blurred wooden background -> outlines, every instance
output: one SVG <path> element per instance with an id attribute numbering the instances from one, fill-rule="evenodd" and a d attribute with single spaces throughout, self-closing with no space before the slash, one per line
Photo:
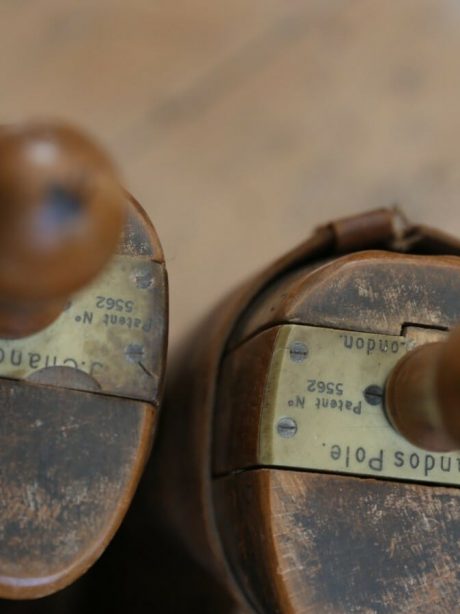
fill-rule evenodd
<path id="1" fill-rule="evenodd" d="M 113 153 L 123 172 L 127 186 L 152 215 L 165 249 L 171 282 L 171 335 L 173 348 L 193 322 L 233 285 L 305 237 L 316 224 L 338 215 L 394 203 L 402 204 L 410 217 L 460 234 L 458 199 L 460 188 L 460 4 L 455 0 L 353 0 L 168 0 L 0 0 L 0 122 L 38 116 L 68 118 L 93 132 Z"/>

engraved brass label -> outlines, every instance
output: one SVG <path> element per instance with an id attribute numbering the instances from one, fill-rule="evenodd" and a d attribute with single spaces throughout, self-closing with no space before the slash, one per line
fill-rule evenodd
<path id="1" fill-rule="evenodd" d="M 299 325 L 286 325 L 280 327 L 273 356 L 265 395 L 260 434 L 259 460 L 262 464 L 359 475 L 458 485 L 460 481 L 460 453 L 440 453 L 428 452 L 410 444 L 391 427 L 384 414 L 382 393 L 387 376 L 396 363 L 416 343 L 412 338 L 345 331 Z"/>
<path id="2" fill-rule="evenodd" d="M 164 284 L 162 267 L 148 257 L 138 256 L 115 256 L 100 276 L 83 290 L 74 296 L 58 319 L 47 328 L 34 335 L 20 339 L 6 340 L 0 339 L 0 375 L 8 378 L 34 380 L 42 370 L 58 367 L 71 367 L 90 376 L 72 383 L 71 388 L 98 390 L 105 393 L 153 401 L 158 387 L 156 346 L 158 334 L 164 334 L 165 326 L 163 322 L 157 322 L 155 318 L 164 313 Z"/>

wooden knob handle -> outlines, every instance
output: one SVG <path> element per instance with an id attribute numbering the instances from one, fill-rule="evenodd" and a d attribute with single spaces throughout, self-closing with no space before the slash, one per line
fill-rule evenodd
<path id="1" fill-rule="evenodd" d="M 86 136 L 68 125 L 45 123 L 0 128 L 0 336 L 6 337 L 27 335 L 44 327 L 57 317 L 65 305 L 69 295 L 90 281 L 106 263 L 116 248 L 123 224 L 124 210 L 124 197 L 113 164 L 103 151 Z"/>
<path id="2" fill-rule="evenodd" d="M 416 348 L 404 356 L 395 367 L 387 382 L 385 398 L 385 404 L 388 417 L 397 431 L 413 444 L 431 451 L 451 451 L 460 449 L 460 327 L 451 334 L 446 342 L 430 343 Z"/>

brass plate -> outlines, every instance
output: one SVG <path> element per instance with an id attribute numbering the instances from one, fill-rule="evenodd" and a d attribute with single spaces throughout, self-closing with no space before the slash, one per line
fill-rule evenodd
<path id="1" fill-rule="evenodd" d="M 155 322 L 155 314 L 164 314 L 165 293 L 162 266 L 143 256 L 116 256 L 101 275 L 95 281 L 73 297 L 66 309 L 53 324 L 36 334 L 22 339 L 0 340 L 0 376 L 16 379 L 34 379 L 41 370 L 57 367 L 71 367 L 91 377 L 73 378 L 72 388 L 90 390 L 98 389 L 103 393 L 151 401 L 155 399 L 158 385 L 156 347 L 163 347 L 163 343 L 156 338 L 164 333 L 165 322 Z"/>
<path id="2" fill-rule="evenodd" d="M 264 400 L 259 443 L 259 460 L 264 465 L 299 468 L 349 474 L 458 485 L 460 481 L 460 453 L 434 453 L 425 451 L 410 444 L 391 427 L 385 416 L 380 394 L 391 368 L 416 342 L 408 337 L 371 334 L 298 325 L 285 325 L 280 328 L 273 356 Z"/>

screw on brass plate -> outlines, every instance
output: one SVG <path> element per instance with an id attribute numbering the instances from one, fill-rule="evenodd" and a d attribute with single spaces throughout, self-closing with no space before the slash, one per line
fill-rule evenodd
<path id="1" fill-rule="evenodd" d="M 153 287 L 154 281 L 153 274 L 151 270 L 143 270 L 141 269 L 135 273 L 135 282 L 137 287 L 141 289 L 148 289 Z"/>
<path id="2" fill-rule="evenodd" d="M 308 347 L 304 343 L 299 341 L 295 341 L 290 345 L 289 350 L 290 359 L 295 362 L 302 362 L 307 358 L 308 354 Z"/>
<path id="3" fill-rule="evenodd" d="M 144 349 L 142 345 L 136 344 L 131 344 L 126 347 L 125 352 L 125 356 L 131 361 L 137 363 L 144 357 Z"/>
<path id="4" fill-rule="evenodd" d="M 383 390 L 380 386 L 376 385 L 370 385 L 364 390 L 363 394 L 366 402 L 373 406 L 381 404 L 383 400 Z"/>
<path id="5" fill-rule="evenodd" d="M 285 417 L 280 419 L 277 425 L 277 431 L 280 436 L 284 438 L 290 438 L 294 437 L 297 431 L 297 424 L 295 420 L 289 417 Z"/>

